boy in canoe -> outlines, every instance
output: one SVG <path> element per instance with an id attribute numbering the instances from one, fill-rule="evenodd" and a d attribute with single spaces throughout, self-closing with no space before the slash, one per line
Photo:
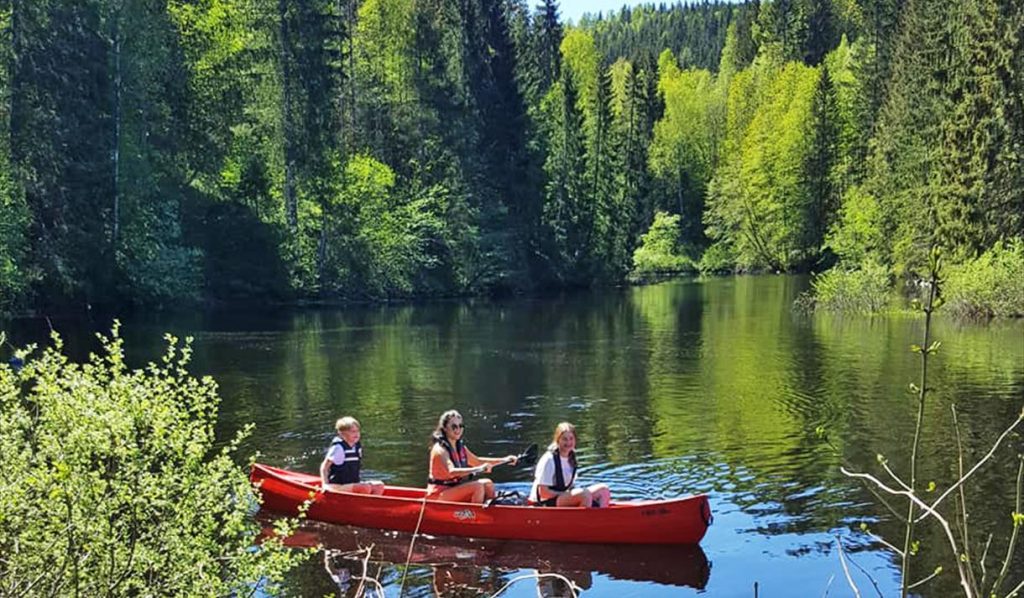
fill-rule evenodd
<path id="1" fill-rule="evenodd" d="M 476 473 L 489 473 L 494 465 L 516 463 L 517 457 L 513 455 L 501 458 L 478 457 L 465 446 L 463 439 L 465 428 L 461 414 L 453 409 L 442 414 L 431 438 L 431 445 L 427 494 L 429 499 L 456 502 L 469 502 L 481 504 L 495 497 L 494 483 L 488 478 L 472 479 Z"/>
<path id="2" fill-rule="evenodd" d="M 538 461 L 535 472 L 535 479 L 530 495 L 530 502 L 537 506 L 577 507 L 606 506 L 610 503 L 610 490 L 606 484 L 595 484 L 585 488 L 573 488 L 577 470 L 576 452 L 576 428 L 570 422 L 562 422 L 556 427 L 552 443 Z"/>
<path id="3" fill-rule="evenodd" d="M 361 429 L 359 422 L 353 417 L 347 416 L 336 420 L 336 434 L 319 469 L 323 491 L 346 492 L 379 495 L 384 493 L 384 483 L 380 481 L 361 481 L 360 477 L 362 450 L 360 441 Z"/>

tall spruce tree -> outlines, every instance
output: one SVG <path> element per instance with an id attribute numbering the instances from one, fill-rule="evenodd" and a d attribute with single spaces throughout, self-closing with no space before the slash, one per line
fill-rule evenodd
<path id="1" fill-rule="evenodd" d="M 943 116 L 951 110 L 945 86 L 950 76 L 950 46 L 948 20 L 952 5 L 936 0 L 909 0 L 893 56 L 892 75 L 887 99 L 879 117 L 870 158 L 866 192 L 877 201 L 885 217 L 882 234 L 887 246 L 881 248 L 880 257 L 892 266 L 897 274 L 919 271 L 925 264 L 929 249 L 936 241 L 935 231 L 938 225 L 939 204 L 947 196 L 943 184 L 942 151 Z"/>
<path id="2" fill-rule="evenodd" d="M 113 94 L 107 69 L 109 45 L 102 35 L 102 7 L 98 1 L 82 2 L 52 0 L 13 3 L 14 43 L 15 50 L 10 89 L 11 162 L 22 183 L 25 201 L 32 213 L 30 229 L 30 268 L 39 272 L 39 294 L 44 301 L 68 301 L 80 305 L 114 300 L 116 269 L 112 242 L 114 189 L 111 162 L 114 138 L 111 120 Z"/>
<path id="3" fill-rule="evenodd" d="M 956 70 L 948 85 L 952 104 L 943 133 L 943 161 L 946 194 L 938 216 L 941 236 L 963 257 L 974 257 L 1000 239 L 1024 235 L 1024 176 L 1021 172 L 1021 142 L 1024 138 L 1019 82 L 1020 30 L 1024 8 L 1014 3 L 1000 3 L 993 0 L 968 0 L 956 5 L 951 22 Z"/>

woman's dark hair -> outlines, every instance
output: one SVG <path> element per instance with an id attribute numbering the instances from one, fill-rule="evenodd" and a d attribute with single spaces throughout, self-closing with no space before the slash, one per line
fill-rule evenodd
<path id="1" fill-rule="evenodd" d="M 430 446 L 432 447 L 436 440 L 440 440 L 446 438 L 444 431 L 449 421 L 454 417 L 462 418 L 461 414 L 456 410 L 452 409 L 442 413 L 438 421 L 438 423 L 430 438 Z"/>

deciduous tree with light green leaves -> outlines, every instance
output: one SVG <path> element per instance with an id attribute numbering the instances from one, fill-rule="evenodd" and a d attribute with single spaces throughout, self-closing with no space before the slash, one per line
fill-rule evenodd
<path id="1" fill-rule="evenodd" d="M 729 127 L 740 126 L 751 106 L 747 94 L 753 91 L 753 115 L 744 129 L 730 131 L 730 135 L 741 133 L 728 144 L 726 161 L 716 174 L 708 200 L 708 210 L 705 216 L 711 238 L 731 245 L 740 268 L 786 270 L 796 267 L 816 255 L 820 239 L 815 239 L 811 215 L 814 200 L 808 187 L 806 165 L 814 144 L 814 130 L 811 117 L 820 73 L 818 69 L 792 62 L 777 70 L 765 64 L 753 67 L 768 70 L 754 74 L 754 78 L 737 77 L 730 92 Z M 734 100 L 733 93 L 742 97 Z"/>
<path id="2" fill-rule="evenodd" d="M 680 243 L 680 216 L 660 211 L 655 214 L 654 220 L 648 232 L 642 236 L 641 243 L 633 255 L 633 276 L 639 278 L 662 275 L 676 274 L 680 272 L 695 270 L 693 263 L 685 254 Z"/>
<path id="3" fill-rule="evenodd" d="M 661 205 L 661 209 L 670 209 L 682 217 L 687 239 L 692 245 L 701 245 L 701 222 L 707 185 L 711 175 L 717 149 L 719 132 L 714 125 L 716 105 L 722 98 L 714 92 L 714 79 L 708 71 L 693 69 L 681 70 L 673 54 L 667 50 L 659 57 L 659 75 L 658 90 L 663 99 L 665 108 L 663 117 L 655 124 L 649 158 L 651 171 L 665 182 L 667 188 L 672 190 L 673 205 Z"/>

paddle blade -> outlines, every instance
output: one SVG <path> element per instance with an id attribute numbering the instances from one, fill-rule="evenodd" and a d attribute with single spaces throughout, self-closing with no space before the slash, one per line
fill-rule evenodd
<path id="1" fill-rule="evenodd" d="M 532 466 L 536 463 L 538 455 L 538 445 L 535 443 L 528 446 L 517 458 L 517 465 L 522 466 Z"/>

